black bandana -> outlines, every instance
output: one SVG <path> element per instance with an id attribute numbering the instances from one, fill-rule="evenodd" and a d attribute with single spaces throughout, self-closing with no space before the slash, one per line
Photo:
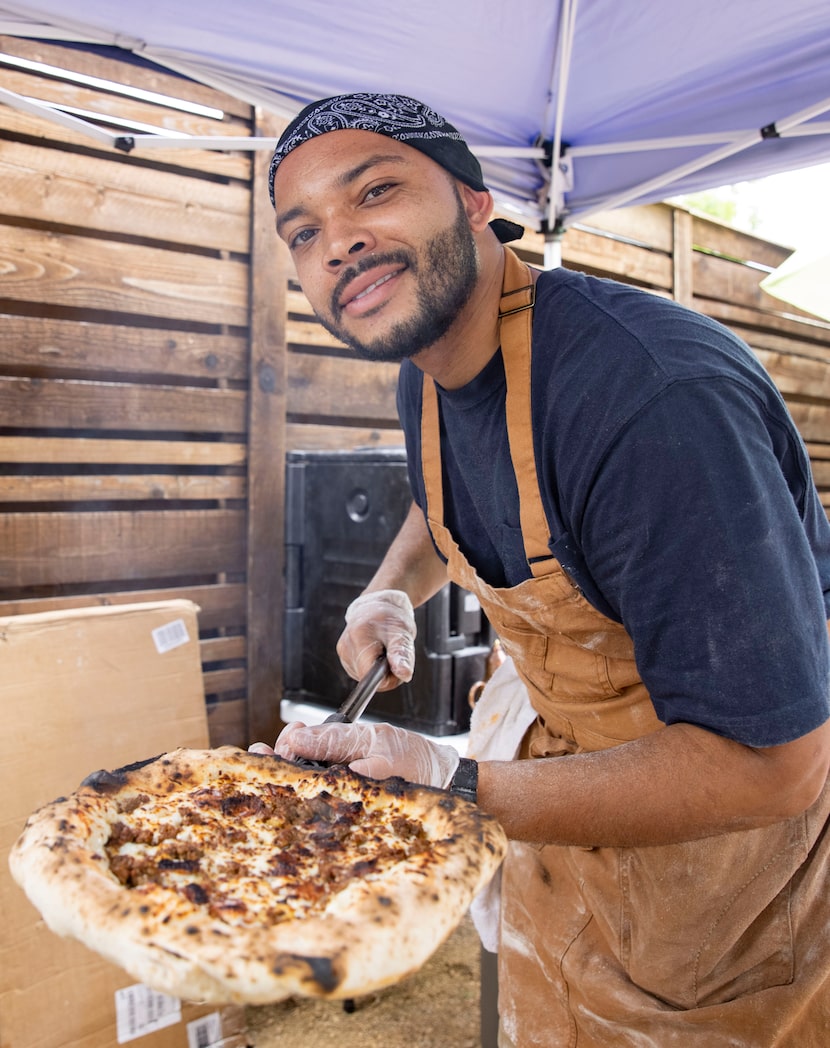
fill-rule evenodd
<path id="1" fill-rule="evenodd" d="M 486 190 L 480 165 L 455 127 L 428 106 L 411 97 L 395 94 L 354 93 L 335 96 L 311 103 L 298 114 L 281 135 L 271 162 L 269 174 L 269 190 L 271 201 L 275 206 L 274 179 L 278 166 L 288 154 L 303 143 L 327 132 L 346 129 L 370 131 L 396 140 L 422 152 L 461 181 L 478 191 Z M 521 225 L 497 218 L 492 227 L 503 244 L 520 238 L 523 232 Z"/>

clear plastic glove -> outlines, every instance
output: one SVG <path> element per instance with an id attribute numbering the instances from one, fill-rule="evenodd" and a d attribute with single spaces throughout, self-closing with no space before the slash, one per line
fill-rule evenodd
<path id="1" fill-rule="evenodd" d="M 293 722 L 284 729 L 277 740 L 273 752 L 278 756 L 291 760 L 301 757 L 332 763 L 346 764 L 357 773 L 377 779 L 399 776 L 410 782 L 443 788 L 448 786 L 459 763 L 459 754 L 454 747 L 435 744 L 416 733 L 385 723 L 374 724 L 362 723 L 351 724 L 335 723 L 307 727 L 299 722 Z M 250 748 L 258 753 L 269 752 L 261 743 Z"/>
<path id="2" fill-rule="evenodd" d="M 380 690 L 387 690 L 411 679 L 414 671 L 416 626 L 412 604 L 408 595 L 400 590 L 387 589 L 362 594 L 349 605 L 345 613 L 346 626 L 337 643 L 337 652 L 343 666 L 353 679 L 358 680 L 370 669 L 373 661 L 385 652 L 391 674 L 383 681 Z"/>

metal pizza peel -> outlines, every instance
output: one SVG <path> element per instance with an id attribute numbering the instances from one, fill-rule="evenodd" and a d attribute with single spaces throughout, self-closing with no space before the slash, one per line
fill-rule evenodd
<path id="1" fill-rule="evenodd" d="M 385 653 L 377 658 L 369 670 L 358 682 L 338 709 L 327 717 L 322 723 L 353 723 L 362 715 L 389 670 Z M 330 762 L 317 761 L 306 758 L 297 758 L 293 763 L 308 768 L 324 769 L 331 766 Z"/>
<path id="2" fill-rule="evenodd" d="M 376 660 L 370 669 L 359 681 L 338 709 L 326 718 L 323 723 L 351 723 L 357 720 L 362 714 L 381 683 L 389 671 L 386 655 L 382 654 Z"/>

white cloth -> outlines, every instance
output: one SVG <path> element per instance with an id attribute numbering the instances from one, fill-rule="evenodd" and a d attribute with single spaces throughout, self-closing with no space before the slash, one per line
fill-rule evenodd
<path id="1" fill-rule="evenodd" d="M 511 760 L 516 758 L 524 734 L 536 716 L 529 699 L 525 686 L 518 676 L 511 658 L 507 657 L 487 683 L 472 712 L 467 756 L 476 760 Z M 484 948 L 493 953 L 497 952 L 500 910 L 501 874 L 500 869 L 488 884 L 472 901 L 470 914 Z"/>

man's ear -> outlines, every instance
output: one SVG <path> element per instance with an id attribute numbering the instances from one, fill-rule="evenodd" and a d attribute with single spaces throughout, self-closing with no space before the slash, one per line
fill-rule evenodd
<path id="1" fill-rule="evenodd" d="M 473 232 L 480 232 L 487 227 L 492 216 L 494 208 L 493 199 L 489 191 L 477 191 L 465 183 L 457 182 L 459 194 Z"/>

